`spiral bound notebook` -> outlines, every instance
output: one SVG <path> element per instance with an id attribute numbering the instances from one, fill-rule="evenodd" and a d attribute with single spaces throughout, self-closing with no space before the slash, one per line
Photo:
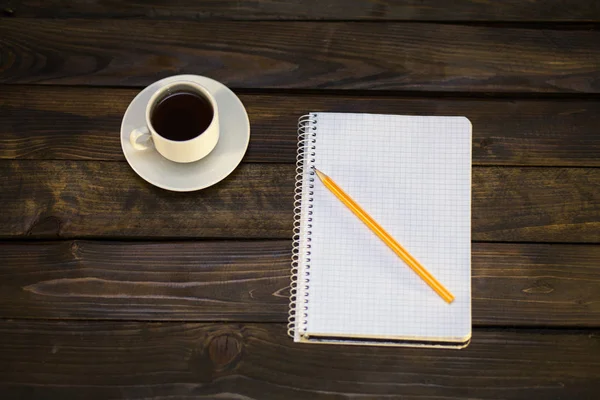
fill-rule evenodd
<path id="1" fill-rule="evenodd" d="M 471 123 L 464 117 L 437 117 L 335 113 L 312 113 L 300 118 L 297 173 L 290 315 L 288 333 L 298 342 L 392 345 L 461 348 L 467 345 L 471 336 Z M 314 175 L 313 166 L 327 174 L 377 221 L 456 297 L 451 304 L 446 303 L 324 186 Z"/>

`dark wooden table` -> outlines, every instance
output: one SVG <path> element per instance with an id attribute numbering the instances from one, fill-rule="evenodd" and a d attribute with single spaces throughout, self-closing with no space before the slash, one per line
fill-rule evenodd
<path id="1" fill-rule="evenodd" d="M 482 1 L 392 0 L 267 0 L 245 1 L 173 0 L 126 1 L 108 0 L 0 0 L 0 399 L 215 399 L 316 399 L 366 398 L 451 399 L 591 399 L 600 396 L 600 5 L 596 0 Z M 462 351 L 299 345 L 286 336 L 297 117 L 309 111 L 331 111 L 468 116 L 473 124 L 473 342 Z M 172 193 L 153 187 L 137 176 L 124 160 L 119 141 L 119 122 L 128 104 L 143 87 L 161 78 L 182 73 L 202 74 L 220 80 L 237 92 L 248 109 L 252 130 L 251 145 L 242 164 L 229 178 L 209 189 L 192 193 Z"/>

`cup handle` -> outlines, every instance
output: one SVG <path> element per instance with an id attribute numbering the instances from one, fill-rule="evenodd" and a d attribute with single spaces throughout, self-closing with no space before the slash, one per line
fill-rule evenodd
<path id="1" fill-rule="evenodd" d="M 138 128 L 133 130 L 130 135 L 130 142 L 134 149 L 141 151 L 149 149 L 153 146 L 152 138 L 148 128 L 144 126 L 145 127 Z M 137 141 L 144 136 L 146 137 L 143 143 Z"/>

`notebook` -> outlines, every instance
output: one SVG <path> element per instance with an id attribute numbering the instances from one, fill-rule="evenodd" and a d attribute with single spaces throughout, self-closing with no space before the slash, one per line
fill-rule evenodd
<path id="1" fill-rule="evenodd" d="M 466 117 L 416 116 L 337 113 L 311 113 L 300 118 L 296 190 L 290 314 L 288 332 L 296 342 L 361 344 L 460 348 L 468 345 L 471 335 L 471 126 Z M 313 166 L 329 176 L 450 291 L 456 298 L 449 305 L 435 292 L 326 188 L 315 176 Z"/>

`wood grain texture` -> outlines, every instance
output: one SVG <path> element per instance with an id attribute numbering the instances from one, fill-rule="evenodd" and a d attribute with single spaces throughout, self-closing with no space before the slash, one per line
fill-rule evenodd
<path id="1" fill-rule="evenodd" d="M 197 237 L 264 238 L 291 238 L 292 226 L 292 209 L 295 173 L 293 165 L 265 164 L 248 164 L 239 166 L 227 179 L 209 188 L 195 192 L 184 193 L 165 191 L 143 181 L 125 162 L 21 161 L 0 162 L 0 201 L 10 204 L 0 218 L 0 236 L 66 237 Z"/>
<path id="2" fill-rule="evenodd" d="M 212 19 L 251 20 L 371 20 L 436 21 L 600 21 L 600 8 L 595 0 L 582 0 L 567 3 L 562 0 L 544 0 L 530 1 L 514 0 L 494 1 L 466 0 L 454 1 L 450 8 L 445 0 L 405 0 L 401 1 L 387 0 L 355 0 L 350 2 L 342 0 L 330 0 L 326 2 L 315 0 L 299 0 L 293 1 L 277 0 L 244 1 L 222 0 L 218 1 L 206 0 L 152 0 L 148 1 L 90 0 L 83 1 L 71 0 L 0 0 L 0 9 L 5 10 L 5 14 L 16 17 L 71 18 L 136 18 L 201 20 Z"/>
<path id="3" fill-rule="evenodd" d="M 209 237 L 220 238 L 290 238 L 292 230 L 292 209 L 295 166 L 278 164 L 242 164 L 225 180 L 214 186 L 198 192 L 186 193 L 169 192 L 150 185 L 137 176 L 127 163 L 115 162 L 3 160 L 0 164 L 0 204 L 4 205 L 0 218 L 0 237 L 9 238 L 25 237 L 50 238 L 132 237 L 141 238 Z M 600 242 L 600 200 L 597 195 L 600 184 L 600 168 L 505 168 L 475 167 L 473 171 L 472 208 L 472 238 L 481 241 Z"/>
<path id="4" fill-rule="evenodd" d="M 0 318 L 129 320 L 150 321 L 233 321 L 283 322 L 287 320 L 290 273 L 291 241 L 217 241 L 161 243 L 74 241 L 38 243 L 0 242 Z M 600 327 L 600 245 L 563 245 L 474 243 L 472 252 L 473 324 L 489 326 L 554 327 Z"/>
<path id="5" fill-rule="evenodd" d="M 291 241 L 222 241 L 158 243 L 76 241 L 37 243 L 0 242 L 0 288 L 0 318 L 98 319 L 220 321 L 286 321 L 289 301 L 288 287 L 290 280 Z"/>
<path id="6" fill-rule="evenodd" d="M 383 96 L 290 95 L 239 95 L 248 110 L 252 129 L 251 141 L 245 160 L 249 162 L 295 163 L 297 139 L 296 125 L 298 117 L 310 111 L 363 112 L 397 114 L 468 116 L 473 125 L 473 164 L 478 165 L 574 166 L 600 166 L 600 101 L 499 99 L 415 98 Z M 51 159 L 124 160 L 118 134 L 122 116 L 129 103 L 139 91 L 127 89 L 50 87 L 46 86 L 3 86 L 0 100 L 0 159 Z"/>
<path id="7" fill-rule="evenodd" d="M 160 78 L 181 73 L 207 75 L 235 88 L 277 88 L 497 92 L 600 93 L 600 31 L 586 29 L 581 31 L 469 26 L 443 24 L 391 23 L 248 22 L 226 21 L 189 22 L 122 20 L 60 20 L 5 18 L 0 25 L 0 83 L 25 83 L 144 86 Z"/>
<path id="8" fill-rule="evenodd" d="M 592 399 L 600 387 L 600 342 L 598 332 L 556 331 L 547 332 L 475 330 L 471 345 L 462 351 L 450 350 L 293 344 L 282 324 L 217 324 L 17 321 L 0 321 L 0 394 L 3 398 L 104 399 L 108 398 L 149 399 L 181 398 L 242 399 L 329 399 L 352 398 L 455 399 L 471 398 L 486 399 L 518 399 L 545 398 Z"/>

